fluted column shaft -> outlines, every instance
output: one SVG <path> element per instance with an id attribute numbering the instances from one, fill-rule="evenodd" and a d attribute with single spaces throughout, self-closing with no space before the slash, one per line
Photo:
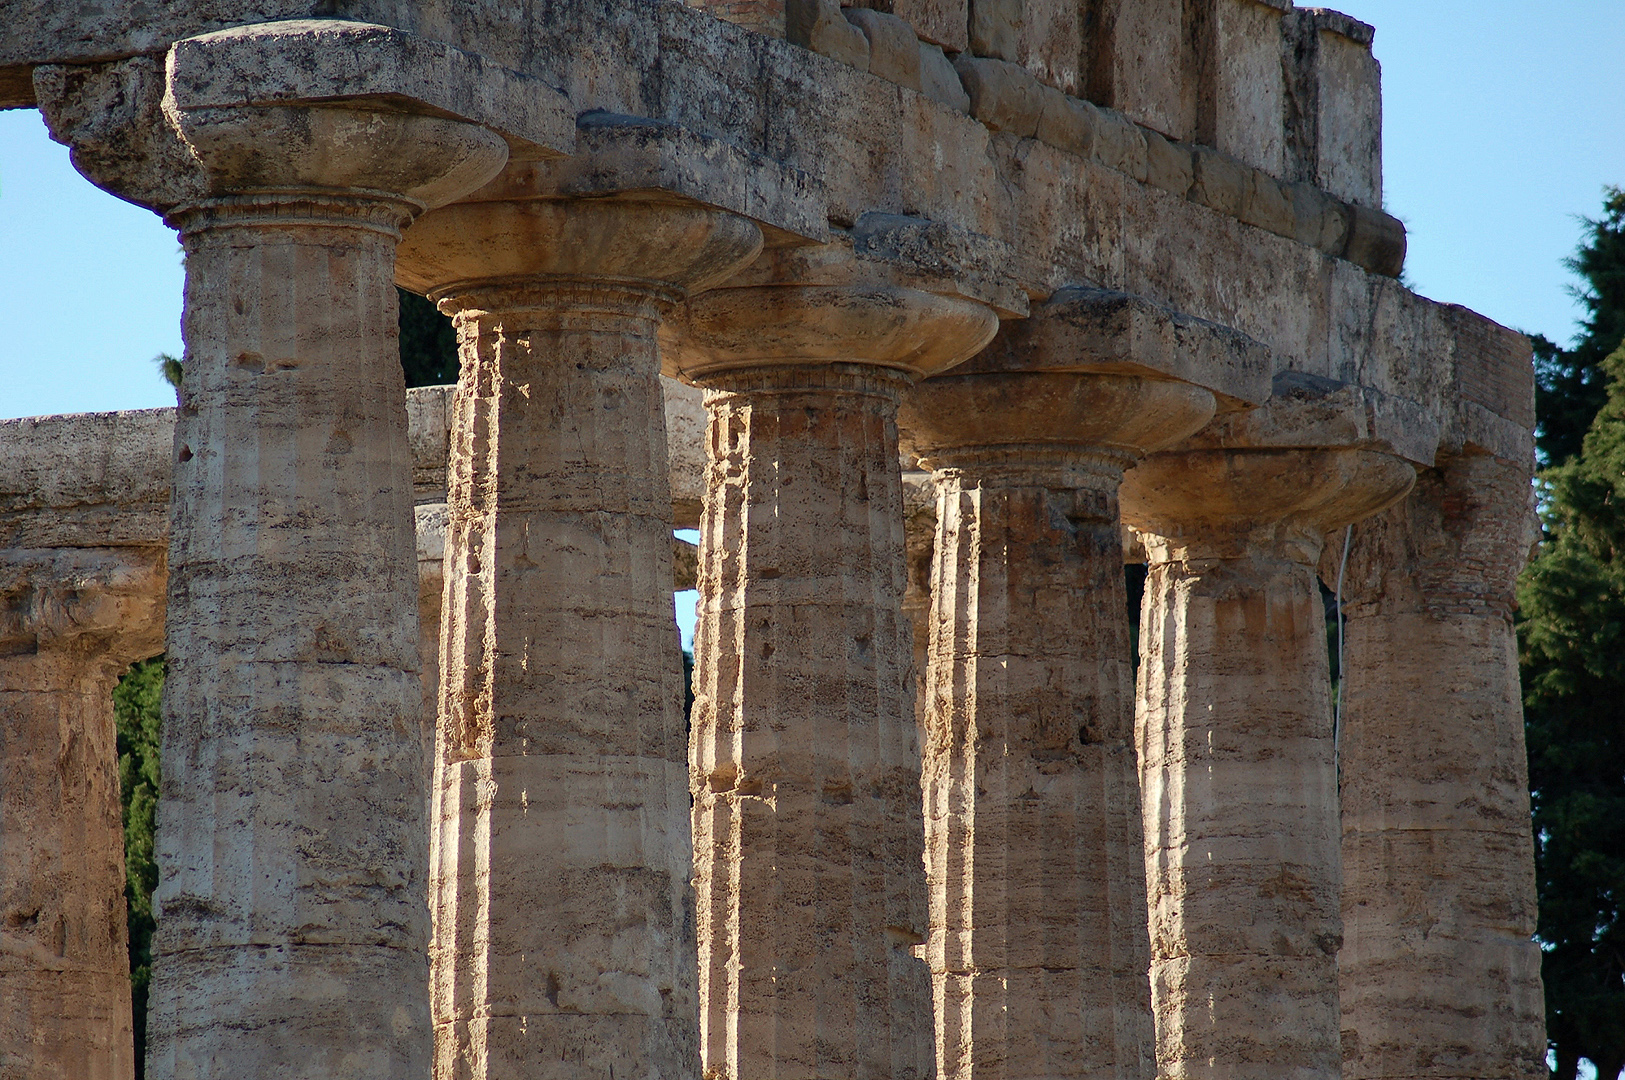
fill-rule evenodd
<path id="1" fill-rule="evenodd" d="M 754 257 L 762 241 L 755 224 L 709 208 L 657 199 L 535 198 L 537 164 L 519 162 L 471 200 L 425 214 L 402 245 L 402 280 L 430 295 L 456 322 L 463 365 L 452 417 L 431 889 L 436 931 L 432 985 L 437 1078 L 546 1078 L 685 1077 L 698 1075 L 696 969 L 682 680 L 672 593 L 672 515 L 658 330 L 668 308 Z"/>
<path id="2" fill-rule="evenodd" d="M 124 887 L 125 870 L 112 690 L 124 667 L 161 646 L 162 550 L 10 549 L 0 572 L 0 600 L 7 616 L 0 624 L 0 823 L 0 1074 L 44 1080 L 126 1080 L 134 1075 Z"/>
<path id="3" fill-rule="evenodd" d="M 679 1077 L 697 1075 L 696 1002 L 683 696 L 672 604 L 670 497 L 656 327 L 670 295 L 651 285 L 558 281 L 461 291 L 442 305 L 455 311 L 464 365 L 453 422 L 437 799 L 435 1014 L 438 1076 Z"/>
<path id="4" fill-rule="evenodd" d="M 1092 345 L 1062 333 L 1071 310 L 1062 301 L 1007 332 L 973 361 L 916 387 L 903 412 L 908 445 L 935 469 L 937 534 L 931 582 L 930 661 L 926 681 L 926 829 L 939 1070 L 950 1080 L 1035 1080 L 1068 1077 L 1143 1078 L 1154 1073 L 1141 812 L 1133 733 L 1133 697 L 1118 491 L 1125 470 L 1145 454 L 1188 436 L 1212 417 L 1216 401 L 1209 391 L 1177 380 L 1091 370 Z"/>
<path id="5" fill-rule="evenodd" d="M 177 417 L 158 858 L 160 865 L 149 1052 L 155 1076 L 297 1075 L 398 1076 L 427 1068 L 425 860 L 416 621 L 417 582 L 409 456 L 396 337 L 392 255 L 404 208 L 367 199 L 228 199 L 178 216 L 187 255 L 185 390 Z"/>
<path id="6" fill-rule="evenodd" d="M 669 364 L 687 380 L 707 388 L 709 474 L 702 518 L 691 765 L 699 923 L 702 1063 L 715 1080 L 921 1080 L 934 1074 L 929 971 L 918 954 L 927 928 L 918 742 L 914 717 L 911 627 L 902 610 L 907 574 L 897 415 L 900 393 L 916 378 L 951 366 L 982 347 L 997 329 L 997 317 L 983 303 L 897 284 L 894 268 L 869 266 L 838 243 L 813 258 L 823 269 L 788 271 L 776 282 L 721 289 L 689 303 Z"/>
<path id="7" fill-rule="evenodd" d="M 1163 559 L 1152 553 L 1142 614 L 1139 745 L 1144 778 L 1148 888 L 1151 908 L 1152 978 L 1165 1063 L 1179 1075 L 1333 1077 L 1339 1065 L 1335 959 L 1341 942 L 1335 772 L 1324 621 L 1313 568 L 1283 552 L 1265 550 L 1243 558 Z"/>
<path id="8" fill-rule="evenodd" d="M 1527 555 L 1528 468 L 1470 453 L 1425 471 L 1407 502 L 1355 527 L 1345 581 L 1346 642 L 1343 662 L 1341 759 L 1344 947 L 1340 957 L 1345 1077 L 1364 1079 L 1540 1077 L 1546 1069 L 1539 947 L 1532 941 L 1536 911 L 1526 758 L 1516 644 L 1511 617 L 1514 580 Z"/>
<path id="9" fill-rule="evenodd" d="M 1341 942 L 1338 808 L 1325 625 L 1314 565 L 1327 524 L 1362 516 L 1407 490 L 1412 470 L 1396 459 L 1360 452 L 1209 450 L 1155 456 L 1130 475 L 1150 562 L 1142 615 L 1137 727 L 1145 823 L 1152 971 L 1160 1070 L 1171 1077 L 1331 1079 L 1340 1069 L 1337 956 Z"/>
<path id="10" fill-rule="evenodd" d="M 426 841 L 411 464 L 397 343 L 394 255 L 401 229 L 431 197 L 451 198 L 490 177 L 506 155 L 500 138 L 467 124 L 401 113 L 279 107 L 176 112 L 177 123 L 218 194 L 170 210 L 186 252 L 184 384 L 175 430 L 161 794 L 157 846 L 159 877 L 147 1073 L 153 1077 L 407 1077 L 428 1072 Z"/>
<path id="11" fill-rule="evenodd" d="M 1133 732 L 1133 699 L 1117 499 L 1123 456 L 1046 447 L 935 455 L 938 504 L 925 777 L 934 974 L 944 1077 L 1142 1077 L 1153 1071 L 1141 823 Z"/>
<path id="12" fill-rule="evenodd" d="M 918 759 L 911 690 L 911 631 L 900 610 L 904 588 L 902 500 L 895 417 L 902 375 L 861 365 L 753 370 L 708 378 L 710 478 L 702 525 L 694 723 L 696 874 L 701 928 L 702 1026 L 707 1065 L 728 1077 L 924 1077 L 932 1072 L 928 971 L 910 950 L 925 940 Z"/>

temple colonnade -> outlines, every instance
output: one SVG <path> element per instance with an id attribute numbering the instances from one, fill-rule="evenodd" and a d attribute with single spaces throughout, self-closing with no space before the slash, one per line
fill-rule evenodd
<path id="1" fill-rule="evenodd" d="M 1303 372 L 1253 336 L 1138 295 L 1078 282 L 1036 293 L 999 275 L 987 243 L 909 214 L 820 218 L 771 162 L 713 168 L 726 148 L 627 117 L 580 116 L 551 87 L 482 72 L 484 95 L 402 71 L 455 71 L 475 58 L 431 43 L 370 75 L 342 68 L 331 35 L 356 34 L 388 60 L 406 35 L 299 22 L 194 36 L 154 59 L 35 71 L 40 107 L 85 174 L 176 226 L 186 252 L 185 374 L 164 467 L 169 523 L 120 540 L 117 491 L 57 511 L 42 480 L 6 508 L 4 831 L 7 1049 L 38 1076 L 129 1076 L 109 688 L 128 662 L 168 654 L 148 1076 L 896 1078 L 1440 1076 L 1442 1046 L 1477 1077 L 1524 1076 L 1539 1008 L 1516 676 L 1506 603 L 1522 549 L 1524 464 L 1481 443 L 1447 446 L 1436 413 L 1388 388 Z M 662 371 L 704 391 L 694 713 L 685 730 L 672 604 L 672 488 Z M 414 440 L 395 350 L 395 281 L 430 296 L 456 321 L 463 376 L 451 406 L 413 405 L 449 455 L 443 505 L 414 496 Z M 1353 574 L 1342 731 L 1335 730 L 1319 584 L 1347 535 Z M 1122 573 L 1125 527 L 1149 560 L 1136 681 Z M 901 451 L 931 476 L 930 540 L 906 535 Z M 1466 850 L 1487 887 L 1436 885 L 1441 865 Z M 929 596 L 909 595 L 909 551 L 930 551 Z M 1450 752 L 1465 727 L 1495 751 L 1482 759 Z M 927 621 L 917 709 L 915 618 Z M 81 486 L 119 484 L 113 463 Z"/>

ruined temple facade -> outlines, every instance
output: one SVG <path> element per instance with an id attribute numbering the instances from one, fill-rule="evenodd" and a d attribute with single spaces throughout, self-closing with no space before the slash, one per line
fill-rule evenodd
<path id="1" fill-rule="evenodd" d="M 0 1077 L 125 1079 L 133 1071 L 111 685 L 132 660 L 167 654 L 147 1076 L 158 1078 L 889 1080 L 1355 1080 L 1536 1080 L 1546 1053 L 1511 588 L 1531 541 L 1532 368 L 1523 336 L 1401 286 L 1405 229 L 1381 209 L 1380 84 L 1368 25 L 1282 0 L 749 0 L 567 0 L 533 5 L 412 0 L 0 3 L 0 107 L 36 107 L 91 183 L 165 217 L 185 247 L 185 378 L 175 410 L 0 421 Z M 458 328 L 461 384 L 405 392 L 396 354 L 395 284 L 432 298 Z M 672 589 L 698 587 L 693 710 L 685 721 Z M 1334 714 L 1321 588 L 1340 593 L 1348 630 Z M 1147 564 L 1136 647 L 1123 564 Z"/>

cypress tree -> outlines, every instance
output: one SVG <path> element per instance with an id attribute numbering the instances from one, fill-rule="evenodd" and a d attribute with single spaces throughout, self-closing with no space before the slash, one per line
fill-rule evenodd
<path id="1" fill-rule="evenodd" d="M 1625 765 L 1625 411 L 1625 193 L 1610 188 L 1603 219 L 1587 222 L 1589 237 L 1570 264 L 1590 286 L 1582 295 L 1589 310 L 1580 339 L 1571 351 L 1544 344 L 1552 358 L 1537 373 L 1538 442 L 1547 468 L 1539 477 L 1544 540 L 1519 583 L 1519 627 L 1540 908 L 1537 936 L 1542 946 L 1549 1044 L 1556 1059 L 1556 1080 L 1574 1080 L 1582 1057 L 1596 1066 L 1600 1080 L 1615 1080 L 1625 1066 Z"/>

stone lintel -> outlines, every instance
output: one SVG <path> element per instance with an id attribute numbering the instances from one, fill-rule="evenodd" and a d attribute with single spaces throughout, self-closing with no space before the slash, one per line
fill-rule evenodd
<path id="1" fill-rule="evenodd" d="M 595 111 L 578 117 L 576 153 L 560 161 L 518 161 L 488 186 L 470 197 L 470 201 L 527 198 L 595 197 L 658 192 L 746 217 L 797 242 L 826 240 L 828 233 L 823 185 L 809 175 L 722 140 L 669 121 Z"/>
<path id="2" fill-rule="evenodd" d="M 574 110 L 565 95 L 536 77 L 508 69 L 481 56 L 386 26 L 329 19 L 303 19 L 241 26 L 176 41 L 168 53 L 168 100 L 181 109 L 232 107 L 369 99 L 413 111 L 473 122 L 504 135 L 518 157 L 552 158 L 571 153 L 575 146 Z"/>
<path id="3" fill-rule="evenodd" d="M 1366 387 L 1296 371 L 1282 371 L 1273 376 L 1273 396 L 1261 408 L 1220 417 L 1184 444 L 1181 449 L 1274 449 L 1345 448 L 1381 451 L 1425 467 L 1432 465 L 1440 440 L 1440 421 L 1424 406 Z"/>
<path id="4" fill-rule="evenodd" d="M 0 421 L 0 549 L 79 547 L 163 547 L 167 544 L 174 409 L 147 410 L 33 417 Z"/>
<path id="5" fill-rule="evenodd" d="M 1443 428 L 1439 448 L 1440 452 L 1449 455 L 1475 451 L 1486 453 L 1501 460 L 1533 468 L 1535 448 L 1534 434 L 1528 428 L 1498 415 L 1489 408 L 1471 400 L 1456 400 L 1454 409 Z"/>
<path id="6" fill-rule="evenodd" d="M 1270 397 L 1271 352 L 1266 346 L 1235 330 L 1170 310 L 1137 295 L 1074 285 L 1059 290 L 1026 321 L 1009 327 L 988 349 L 957 369 L 956 373 L 1030 371 L 1124 373 L 1187 382 L 1211 391 L 1218 400 L 1221 413 L 1258 405 Z"/>

